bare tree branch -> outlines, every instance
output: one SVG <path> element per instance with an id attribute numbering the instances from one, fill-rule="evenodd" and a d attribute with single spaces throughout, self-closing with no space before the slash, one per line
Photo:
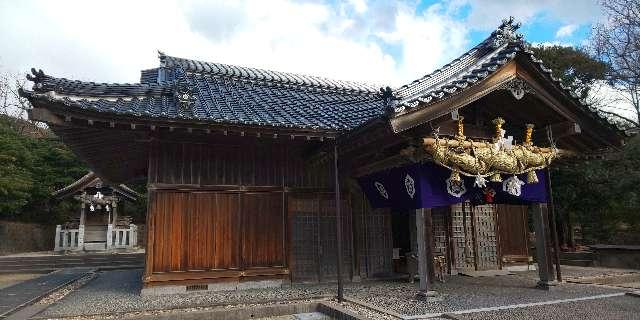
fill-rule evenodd
<path id="1" fill-rule="evenodd" d="M 610 112 L 602 112 L 622 118 L 639 127 L 640 117 L 640 6 L 640 0 L 601 0 L 601 5 L 605 12 L 607 19 L 594 27 L 590 46 L 593 54 L 610 65 L 611 69 L 607 76 L 609 83 L 617 88 L 622 88 L 628 94 L 624 96 L 633 107 L 637 120 L 633 120 Z"/>
<path id="2" fill-rule="evenodd" d="M 623 120 L 628 122 L 632 124 L 636 127 L 640 127 L 640 123 L 637 122 L 639 121 L 636 121 L 621 115 L 614 112 L 607 111 L 603 110 L 598 110 L 598 112 L 606 114 Z"/>

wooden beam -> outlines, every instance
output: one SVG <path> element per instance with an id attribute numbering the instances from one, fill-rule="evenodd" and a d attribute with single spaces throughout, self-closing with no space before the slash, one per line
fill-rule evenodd
<path id="1" fill-rule="evenodd" d="M 464 134 L 466 137 L 480 139 L 491 139 L 495 134 L 492 129 L 490 129 L 486 126 L 480 126 L 464 123 Z M 438 134 L 444 136 L 455 136 L 457 133 L 457 120 L 449 120 L 440 124 L 439 127 Z"/>
<path id="2" fill-rule="evenodd" d="M 568 136 L 580 134 L 582 131 L 580 125 L 575 122 L 570 121 L 554 124 L 549 126 L 552 133 L 553 138 L 556 139 L 562 138 Z M 546 135 L 546 130 L 540 128 L 539 133 Z"/>
<path id="3" fill-rule="evenodd" d="M 357 177 L 363 176 L 374 172 L 406 164 L 412 162 L 404 155 L 400 154 L 398 155 L 392 156 L 372 163 L 368 165 L 358 168 L 354 172 L 354 176 Z"/>

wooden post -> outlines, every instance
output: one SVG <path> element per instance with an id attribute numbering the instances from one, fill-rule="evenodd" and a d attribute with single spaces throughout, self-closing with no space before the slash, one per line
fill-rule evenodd
<path id="1" fill-rule="evenodd" d="M 80 216 L 79 225 L 85 225 L 86 218 L 86 214 L 85 209 L 86 211 L 86 206 L 84 202 L 84 201 L 81 200 L 81 205 Z"/>
<path id="2" fill-rule="evenodd" d="M 113 224 L 114 228 L 117 227 L 117 220 L 118 216 L 117 209 L 117 200 L 115 200 L 111 203 L 112 217 L 112 221 L 109 222 L 112 224 Z"/>
<path id="3" fill-rule="evenodd" d="M 81 201 L 81 206 L 80 219 L 78 229 L 78 250 L 84 250 L 84 236 L 85 232 L 86 212 L 86 206 L 84 202 L 85 201 Z"/>
<path id="4" fill-rule="evenodd" d="M 547 238 L 548 234 L 546 226 L 547 226 L 547 210 L 542 206 L 546 206 L 546 204 L 536 203 L 531 205 L 532 207 L 533 220 L 536 234 L 536 252 L 539 277 L 538 288 L 547 289 L 552 284 L 554 276 L 549 263 L 551 258 L 549 252 L 547 244 Z"/>
<path id="5" fill-rule="evenodd" d="M 467 207 L 470 208 L 470 212 L 472 239 L 473 252 L 474 268 L 475 271 L 478 271 L 479 259 L 478 254 L 479 256 L 479 249 L 477 239 L 476 218 L 475 214 L 475 210 L 474 206 L 470 205 L 472 204 L 468 202 Z M 462 205 L 464 209 L 464 207 L 466 203 L 463 203 Z"/>
<path id="6" fill-rule="evenodd" d="M 339 181 L 338 162 L 338 153 L 337 142 L 334 146 L 334 168 L 335 190 L 335 208 L 336 212 L 337 244 L 337 272 L 338 290 L 337 294 L 338 302 L 341 303 L 343 302 L 343 290 L 342 267 L 342 257 L 343 253 L 342 248 L 342 225 L 341 212 L 340 189 Z"/>
<path id="7" fill-rule="evenodd" d="M 550 216 L 550 226 L 551 230 L 554 249 L 554 257 L 556 276 L 557 281 L 561 283 L 562 279 L 560 264 L 560 250 L 556 225 L 556 219 L 555 210 L 552 191 L 550 171 L 548 167 L 545 171 L 546 175 L 546 186 L 548 194 L 548 209 Z"/>
<path id="8" fill-rule="evenodd" d="M 424 220 L 425 222 L 426 260 L 427 267 L 429 278 L 429 282 L 432 284 L 435 278 L 434 258 L 433 254 L 434 250 L 433 231 L 432 213 L 432 209 L 428 208 L 425 208 Z"/>
<path id="9" fill-rule="evenodd" d="M 425 228 L 426 230 L 425 217 L 427 209 L 416 209 L 416 233 L 418 249 L 418 271 L 420 278 L 419 287 L 419 291 L 416 296 L 416 299 L 423 300 L 435 293 L 430 290 L 430 283 L 428 274 L 427 257 L 428 256 L 427 249 L 427 242 Z"/>
<path id="10" fill-rule="evenodd" d="M 63 250 L 62 246 L 63 240 L 61 237 L 62 231 L 62 227 L 61 225 L 57 225 L 56 227 L 55 238 L 54 247 L 54 251 L 61 251 Z"/>
<path id="11" fill-rule="evenodd" d="M 107 227 L 107 233 L 106 244 L 106 248 L 107 250 L 111 248 L 112 247 L 113 235 L 113 226 L 112 224 L 108 224 Z"/>

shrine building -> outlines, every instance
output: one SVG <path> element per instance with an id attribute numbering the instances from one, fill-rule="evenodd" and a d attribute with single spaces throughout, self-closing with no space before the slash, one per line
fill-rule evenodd
<path id="1" fill-rule="evenodd" d="M 415 271 L 421 275 L 423 291 L 430 273 L 457 274 L 530 267 L 529 233 L 535 231 L 540 285 L 547 286 L 560 273 L 553 269 L 558 245 L 552 236 L 554 227 L 548 168 L 619 149 L 626 135 L 587 107 L 536 57 L 516 29 L 520 26 L 508 18 L 483 42 L 443 67 L 401 87 L 381 89 L 370 84 L 178 58 L 160 52 L 159 67 L 142 71 L 139 84 L 110 84 L 68 80 L 32 70 L 33 89 L 20 92 L 31 102 L 30 119 L 45 122 L 104 182 L 114 186 L 144 176 L 148 182 L 148 206 L 146 228 L 146 263 L 142 281 L 145 292 L 182 292 L 189 289 L 228 290 L 281 285 L 291 283 L 332 281 L 341 273 L 343 281 L 381 278 Z M 535 228 L 529 231 L 528 216 L 533 218 Z"/>

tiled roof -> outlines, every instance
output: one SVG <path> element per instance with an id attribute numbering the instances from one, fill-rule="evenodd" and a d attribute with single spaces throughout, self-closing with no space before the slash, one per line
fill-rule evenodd
<path id="1" fill-rule="evenodd" d="M 503 20 L 501 25 L 485 40 L 453 61 L 439 69 L 393 91 L 389 109 L 392 110 L 390 117 L 394 117 L 409 113 L 418 108 L 427 108 L 432 104 L 450 97 L 461 92 L 493 74 L 502 66 L 513 60 L 520 55 L 532 62 L 548 79 L 573 99 L 575 103 L 583 109 L 587 115 L 605 126 L 620 132 L 620 129 L 601 116 L 581 101 L 576 93 L 562 83 L 560 79 L 553 76 L 552 70 L 544 65 L 543 61 L 537 58 L 524 40 L 522 34 L 516 32 L 521 25 L 511 17 Z"/>
<path id="2" fill-rule="evenodd" d="M 481 43 L 450 63 L 437 70 L 395 90 L 393 93 L 396 99 L 392 104 L 396 114 L 411 112 L 412 108 L 423 107 L 449 97 L 462 91 L 480 81 L 490 76 L 502 66 L 515 59 L 518 54 L 524 55 L 554 82 L 569 94 L 575 98 L 575 93 L 569 90 L 556 78 L 552 74 L 552 70 L 544 66 L 541 60 L 536 58 L 521 35 L 515 31 L 521 26 L 512 17 L 504 20 L 497 30 Z"/>
<path id="3" fill-rule="evenodd" d="M 254 81 L 263 81 L 275 84 L 280 84 L 309 87 L 318 89 L 357 93 L 378 93 L 379 88 L 369 84 L 350 81 L 335 80 L 321 77 L 290 73 L 273 71 L 261 69 L 237 66 L 218 63 L 213 63 L 186 59 L 169 56 L 160 51 L 159 56 L 162 66 L 174 69 L 178 67 L 188 73 L 196 73 L 237 78 Z"/>
<path id="4" fill-rule="evenodd" d="M 88 188 L 97 187 L 95 186 L 102 185 L 111 188 L 117 193 L 122 196 L 123 196 L 132 201 L 136 201 L 140 196 L 138 193 L 124 184 L 120 184 L 116 186 L 112 185 L 107 186 L 92 170 L 82 177 L 69 185 L 63 188 L 51 193 L 51 195 L 59 199 L 62 199 L 72 195 L 83 191 Z"/>
<path id="5" fill-rule="evenodd" d="M 178 58 L 159 53 L 160 67 L 141 71 L 141 83 L 131 84 L 112 84 L 84 82 L 52 77 L 32 69 L 33 75 L 28 78 L 34 82 L 33 91 L 22 92 L 30 99 L 46 99 L 50 102 L 62 103 L 68 107 L 143 119 L 171 120 L 178 119 L 225 124 L 321 130 L 349 130 L 389 112 L 391 117 L 399 116 L 448 98 L 465 90 L 490 76 L 502 66 L 522 55 L 528 59 L 555 84 L 563 89 L 581 105 L 574 93 L 563 86 L 533 53 L 517 31 L 520 25 L 511 18 L 506 20 L 484 41 L 447 65 L 411 83 L 392 90 L 377 90 L 374 86 L 357 82 L 333 80 L 326 78 Z M 587 112 L 602 123 L 606 122 L 591 111 Z"/>
<path id="6" fill-rule="evenodd" d="M 357 82 L 341 81 L 317 77 L 183 59 L 160 54 L 160 67 L 141 71 L 141 84 L 113 84 L 85 82 L 52 77 L 41 71 L 32 70 L 33 76 L 28 77 L 34 84 L 32 91 L 23 92 L 29 99 L 45 99 L 63 104 L 69 108 L 88 110 L 108 114 L 124 115 L 139 118 L 165 120 L 177 119 L 196 120 L 200 122 L 324 130 L 348 130 L 358 126 L 370 119 L 384 114 L 383 96 L 373 86 Z"/>
<path id="7" fill-rule="evenodd" d="M 515 58 L 517 53 L 526 47 L 521 35 L 516 32 L 520 25 L 511 18 L 503 21 L 499 28 L 495 31 L 485 40 L 455 60 L 437 70 L 395 90 L 393 93 L 396 98 L 393 104 L 396 113 L 410 112 L 412 108 L 436 102 L 457 93 L 489 76 L 501 66 Z"/>

